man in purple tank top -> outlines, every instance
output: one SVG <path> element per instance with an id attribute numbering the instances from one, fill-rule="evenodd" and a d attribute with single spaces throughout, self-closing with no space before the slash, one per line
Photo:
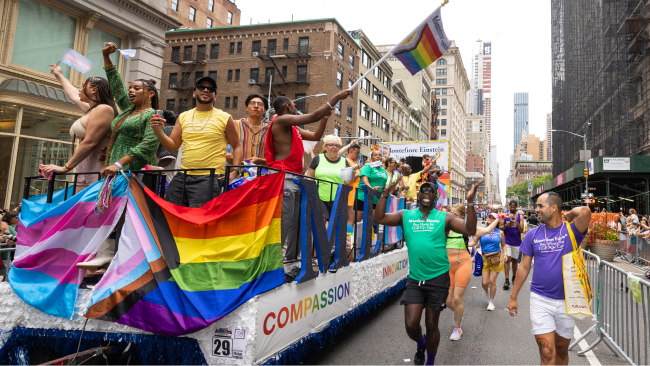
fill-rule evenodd
<path id="1" fill-rule="evenodd" d="M 508 207 L 509 213 L 500 224 L 500 230 L 504 231 L 506 250 L 504 254 L 505 282 L 503 288 L 505 290 L 509 290 L 510 286 L 509 277 L 509 271 L 512 262 L 512 283 L 514 283 L 518 267 L 519 249 L 522 242 L 521 235 L 524 229 L 523 224 L 523 219 L 520 214 L 517 213 L 518 201 L 511 200 Z"/>

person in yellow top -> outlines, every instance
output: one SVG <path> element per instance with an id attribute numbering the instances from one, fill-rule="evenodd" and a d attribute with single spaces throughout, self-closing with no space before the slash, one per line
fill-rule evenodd
<path id="1" fill-rule="evenodd" d="M 212 187 L 209 187 L 210 181 L 210 170 L 201 170 L 189 171 L 185 174 L 180 171 L 170 183 L 165 198 L 168 202 L 187 207 L 201 207 L 215 197 L 219 191 L 219 180 L 223 178 L 225 170 L 227 146 L 230 143 L 234 165 L 241 165 L 243 153 L 240 141 L 234 121 L 229 114 L 213 107 L 216 93 L 216 81 L 209 77 L 203 77 L 196 81 L 195 89 L 193 93 L 197 107 L 181 114 L 170 136 L 165 135 L 162 130 L 164 120 L 159 116 L 152 117 L 151 124 L 160 143 L 170 152 L 176 151 L 182 146 L 181 169 L 215 168 L 215 176 Z M 230 180 L 241 175 L 241 169 L 236 169 L 231 172 Z"/>
<path id="2" fill-rule="evenodd" d="M 429 169 L 434 165 L 430 164 L 424 167 L 420 172 L 412 174 L 412 169 L 407 163 L 402 165 L 403 180 L 403 184 L 405 187 L 402 192 L 402 196 L 406 199 L 406 205 L 405 209 L 409 210 L 417 208 L 417 194 L 419 187 L 417 187 L 417 182 L 421 179 L 422 175 L 429 171 Z"/>

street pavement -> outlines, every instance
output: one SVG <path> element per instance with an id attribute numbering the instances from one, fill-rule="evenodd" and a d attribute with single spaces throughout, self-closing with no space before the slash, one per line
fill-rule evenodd
<path id="1" fill-rule="evenodd" d="M 458 365 L 471 364 L 526 364 L 535 365 L 540 363 L 538 348 L 532 334 L 529 312 L 530 282 L 534 268 L 519 294 L 520 315 L 512 317 L 508 314 L 507 306 L 511 290 L 502 290 L 505 277 L 501 272 L 497 280 L 498 288 L 495 300 L 496 311 L 487 311 L 487 301 L 481 285 L 481 277 L 473 277 L 464 297 L 465 311 L 462 324 L 463 335 L 460 341 L 449 341 L 453 328 L 452 311 L 447 309 L 442 312 L 440 319 L 441 340 L 435 364 L 443 365 L 450 364 Z M 349 327 L 336 338 L 333 344 L 329 344 L 319 352 L 311 353 L 304 364 L 358 364 L 362 365 L 379 364 L 404 365 L 412 364 L 416 348 L 415 343 L 407 337 L 404 327 L 403 307 L 399 305 L 402 293 L 390 298 L 374 313 L 367 316 Z M 580 356 L 576 353 L 597 339 L 593 334 L 570 352 L 570 365 L 613 365 L 624 364 L 625 360 L 615 356 L 603 342 L 585 356 Z M 589 329 L 594 323 L 590 318 L 576 322 L 575 332 L 578 336 Z M 423 331 L 425 328 L 423 315 L 422 320 Z"/>

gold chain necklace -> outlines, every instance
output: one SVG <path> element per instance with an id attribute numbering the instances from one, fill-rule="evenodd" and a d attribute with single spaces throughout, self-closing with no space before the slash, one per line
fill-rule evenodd
<path id="1" fill-rule="evenodd" d="M 190 127 L 191 127 L 193 131 L 198 132 L 203 130 L 207 125 L 211 119 L 214 109 L 213 107 L 208 118 L 203 121 L 200 129 L 197 129 L 194 125 L 194 116 L 196 109 L 193 110 L 192 119 L 190 122 Z"/>

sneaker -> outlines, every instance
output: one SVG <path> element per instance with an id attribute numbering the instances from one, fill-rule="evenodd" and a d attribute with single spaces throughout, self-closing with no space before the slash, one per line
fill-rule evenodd
<path id="1" fill-rule="evenodd" d="M 458 328 L 454 327 L 454 329 L 450 337 L 450 340 L 455 341 L 461 340 L 460 339 L 463 333 L 461 328 Z"/>
<path id="2" fill-rule="evenodd" d="M 510 287 L 510 283 L 508 279 L 506 279 L 503 287 L 503 290 L 509 290 Z"/>
<path id="3" fill-rule="evenodd" d="M 495 310 L 495 306 L 493 302 L 490 302 L 488 305 L 487 310 L 489 311 L 493 311 Z"/>
<path id="4" fill-rule="evenodd" d="M 416 353 L 414 357 L 414 365 L 423 365 L 425 364 L 426 348 L 419 348 L 418 346 Z"/>

